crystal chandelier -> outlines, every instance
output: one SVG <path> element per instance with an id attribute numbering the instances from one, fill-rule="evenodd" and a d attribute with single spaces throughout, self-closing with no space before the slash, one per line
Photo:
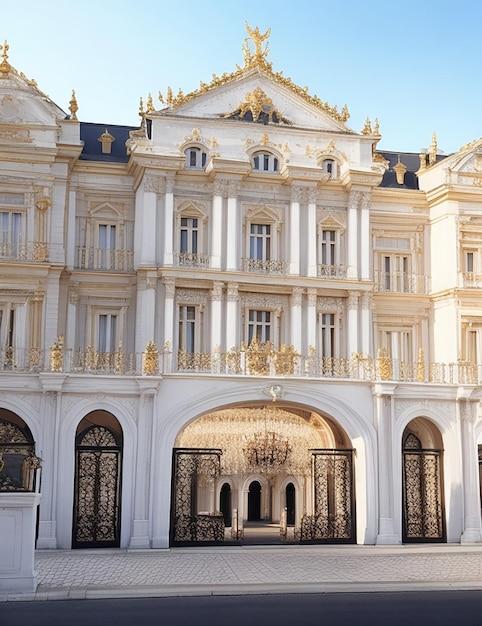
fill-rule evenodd
<path id="1" fill-rule="evenodd" d="M 251 471 L 257 471 L 266 476 L 276 474 L 282 469 L 286 467 L 291 451 L 289 441 L 276 432 L 264 429 L 266 430 L 257 432 L 250 438 L 246 437 L 244 451 L 247 463 L 247 468 L 251 468 Z"/>

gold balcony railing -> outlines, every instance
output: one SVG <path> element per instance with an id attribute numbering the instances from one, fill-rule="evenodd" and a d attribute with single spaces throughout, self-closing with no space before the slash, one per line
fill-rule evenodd
<path id="1" fill-rule="evenodd" d="M 187 253 L 176 253 L 174 256 L 175 265 L 178 267 L 184 267 L 191 268 L 204 269 L 209 268 L 209 254 Z"/>
<path id="2" fill-rule="evenodd" d="M 10 242 L 6 243 L 0 243 L 0 262 L 5 261 L 34 262 L 49 262 L 49 244 L 42 242 L 18 242 L 14 243 Z"/>
<path id="3" fill-rule="evenodd" d="M 141 353 L 124 352 L 121 347 L 114 352 L 99 352 L 92 345 L 80 350 L 64 349 L 63 338 L 59 337 L 50 348 L 45 350 L 35 347 L 24 349 L 9 347 L 0 348 L 0 376 L 18 373 L 57 372 L 75 374 L 141 376 L 179 374 L 226 376 L 295 378 L 310 379 L 341 379 L 363 381 L 384 381 L 473 385 L 482 383 L 482 365 L 466 362 L 441 363 L 425 361 L 422 352 L 416 362 L 405 362 L 391 359 L 384 350 L 380 350 L 376 357 L 360 353 L 353 353 L 350 358 L 323 357 L 311 348 L 308 355 L 299 354 L 293 346 L 283 345 L 276 347 L 269 342 L 261 343 L 254 341 L 248 346 L 233 347 L 228 353 L 219 351 L 193 353 L 179 351 L 175 359 L 168 343 L 159 350 L 151 340 Z"/>
<path id="4" fill-rule="evenodd" d="M 346 278 L 347 273 L 347 269 L 345 265 L 337 264 L 339 265 L 322 264 L 317 265 L 317 277 L 320 278 L 334 279 L 341 278 Z"/>
<path id="5" fill-rule="evenodd" d="M 391 272 L 375 271 L 374 278 L 374 291 L 381 293 L 396 293 L 419 294 L 425 294 L 429 293 L 429 277 L 424 275 L 412 274 L 404 272 Z"/>
<path id="6" fill-rule="evenodd" d="M 134 256 L 133 251 L 129 250 L 115 249 L 108 249 L 88 247 L 77 247 L 76 252 L 75 265 L 76 269 L 104 271 L 132 272 L 134 268 Z"/>
<path id="7" fill-rule="evenodd" d="M 470 289 L 482 289 L 482 275 L 474 272 L 463 272 L 462 276 L 463 282 L 463 288 Z"/>
<path id="8" fill-rule="evenodd" d="M 253 259 L 248 258 L 242 260 L 243 271 L 249 273 L 264 274 L 283 275 L 287 273 L 287 263 L 277 260 Z"/>

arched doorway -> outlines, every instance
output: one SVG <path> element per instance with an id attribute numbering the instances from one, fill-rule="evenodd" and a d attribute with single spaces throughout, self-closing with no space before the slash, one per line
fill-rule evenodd
<path id="1" fill-rule="evenodd" d="M 403 528 L 402 537 L 404 542 L 442 542 L 446 541 L 443 489 L 443 448 L 441 434 L 435 425 L 428 419 L 420 417 L 411 421 L 405 429 L 402 440 Z"/>
<path id="2" fill-rule="evenodd" d="M 76 431 L 73 529 L 72 548 L 120 547 L 120 530 L 121 478 L 123 439 L 122 430 L 118 421 L 113 415 L 105 411 L 94 411 L 81 420 Z"/>
<path id="3" fill-rule="evenodd" d="M 220 493 L 220 510 L 223 516 L 225 527 L 231 527 L 232 521 L 231 516 L 232 518 L 231 489 L 229 483 L 224 483 L 221 488 Z"/>
<path id="4" fill-rule="evenodd" d="M 295 503 L 296 493 L 295 488 L 292 482 L 289 482 L 285 489 L 286 512 L 287 514 L 287 525 L 295 525 L 296 516 L 296 512 Z"/>
<path id="5" fill-rule="evenodd" d="M 247 517 L 248 521 L 261 521 L 261 485 L 258 480 L 253 480 L 250 484 L 248 492 L 248 513 Z"/>
<path id="6" fill-rule="evenodd" d="M 16 414 L 6 409 L 0 409 L 0 491 L 31 491 L 35 489 L 36 470 L 39 466 L 40 460 L 35 455 L 35 444 L 30 430 L 24 421 Z"/>
<path id="7" fill-rule="evenodd" d="M 289 524 L 298 526 L 290 534 L 292 542 L 352 543 L 356 541 L 354 454 L 349 437 L 333 418 L 307 408 L 278 404 L 274 405 L 259 404 L 224 408 L 201 416 L 189 423 L 177 436 L 174 451 L 179 450 L 188 458 L 189 452 L 195 455 L 208 454 L 209 450 L 218 450 L 220 457 L 219 474 L 212 475 L 210 482 L 197 482 L 196 492 L 199 501 L 211 502 L 209 491 L 219 494 L 220 509 L 228 492 L 221 494 L 223 484 L 229 482 L 233 518 L 231 534 L 225 533 L 221 540 L 248 541 L 248 522 L 251 529 L 265 527 L 257 539 L 258 544 L 280 542 L 280 525 L 284 508 L 289 508 Z M 173 510 L 181 511 L 192 529 L 192 521 L 178 502 L 185 503 L 190 498 L 180 496 L 183 476 L 190 471 L 176 471 L 173 475 Z M 187 542 L 189 536 L 187 532 L 181 535 L 176 529 L 179 525 L 174 515 L 170 521 L 177 540 Z M 303 502 L 303 516 L 296 512 L 296 501 Z M 210 511 L 210 521 L 217 511 L 206 505 L 204 511 Z M 224 510 L 220 520 L 224 523 Z"/>

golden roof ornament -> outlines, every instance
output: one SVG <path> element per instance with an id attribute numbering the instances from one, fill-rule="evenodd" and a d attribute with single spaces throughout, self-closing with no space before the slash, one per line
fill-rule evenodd
<path id="1" fill-rule="evenodd" d="M 102 153 L 105 154 L 110 154 L 111 152 L 111 144 L 115 141 L 115 137 L 109 133 L 107 128 L 106 128 L 104 133 L 100 136 L 98 137 L 98 141 L 101 142 L 102 146 Z"/>
<path id="2" fill-rule="evenodd" d="M 0 45 L 0 49 L 2 52 L 2 61 L 0 64 L 0 78 L 7 78 L 12 68 L 8 60 L 8 54 L 9 46 L 6 39 L 4 45 Z"/>
<path id="3" fill-rule="evenodd" d="M 146 107 L 146 113 L 151 113 L 155 110 L 154 108 L 152 95 L 149 93 L 147 100 Z"/>
<path id="4" fill-rule="evenodd" d="M 199 88 L 187 94 L 183 94 L 181 89 L 175 97 L 170 86 L 165 97 L 159 90 L 158 97 L 160 102 L 171 108 L 179 107 L 212 90 L 245 76 L 247 72 L 257 69 L 267 75 L 269 79 L 287 89 L 313 106 L 321 110 L 340 123 L 345 124 L 350 116 L 347 106 L 345 104 L 341 111 L 325 102 L 315 95 L 310 95 L 306 88 L 302 88 L 295 84 L 289 77 L 285 77 L 282 72 L 273 72 L 271 63 L 266 60 L 268 52 L 267 44 L 264 50 L 262 45 L 270 33 L 270 28 L 262 35 L 258 28 L 254 29 L 248 28 L 248 33 L 255 46 L 255 53 L 250 52 L 247 38 L 245 39 L 243 47 L 245 63 L 243 67 L 237 66 L 237 70 L 229 74 L 225 72 L 220 77 L 214 74 L 210 83 L 200 82 Z"/>
<path id="5" fill-rule="evenodd" d="M 269 52 L 269 47 L 267 42 L 263 51 L 263 42 L 267 40 L 271 32 L 271 28 L 268 28 L 264 34 L 260 33 L 259 26 L 252 30 L 246 21 L 245 23 L 245 27 L 248 34 L 255 47 L 254 55 L 251 53 L 248 42 L 248 37 L 244 41 L 244 57 L 245 67 L 262 64 L 260 65 L 266 64 L 265 60 Z"/>
<path id="6" fill-rule="evenodd" d="M 373 133 L 370 119 L 367 117 L 363 128 L 361 132 L 361 134 L 366 135 L 372 135 Z"/>
<path id="7" fill-rule="evenodd" d="M 397 165 L 393 166 L 393 170 L 395 171 L 397 182 L 398 184 L 402 185 L 404 182 L 405 173 L 407 172 L 407 167 L 400 161 L 400 157 L 398 154 L 398 160 Z"/>
<path id="8" fill-rule="evenodd" d="M 77 117 L 78 105 L 76 97 L 75 90 L 72 90 L 72 94 L 71 99 L 69 103 L 69 109 L 71 113 L 71 120 L 73 120 L 77 121 L 78 119 Z"/>

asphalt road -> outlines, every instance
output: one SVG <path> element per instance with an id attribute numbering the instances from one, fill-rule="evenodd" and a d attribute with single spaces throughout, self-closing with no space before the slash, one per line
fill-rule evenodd
<path id="1" fill-rule="evenodd" d="M 221 596 L 134 599 L 118 599 L 12 602 L 0 602 L 0 623 L 10 626 L 30 624 L 37 626 L 147 626 L 155 625 L 198 626 L 254 626 L 259 624 L 265 626 L 419 626 L 482 626 L 482 591 L 475 591 L 367 593 L 346 593 Z"/>

